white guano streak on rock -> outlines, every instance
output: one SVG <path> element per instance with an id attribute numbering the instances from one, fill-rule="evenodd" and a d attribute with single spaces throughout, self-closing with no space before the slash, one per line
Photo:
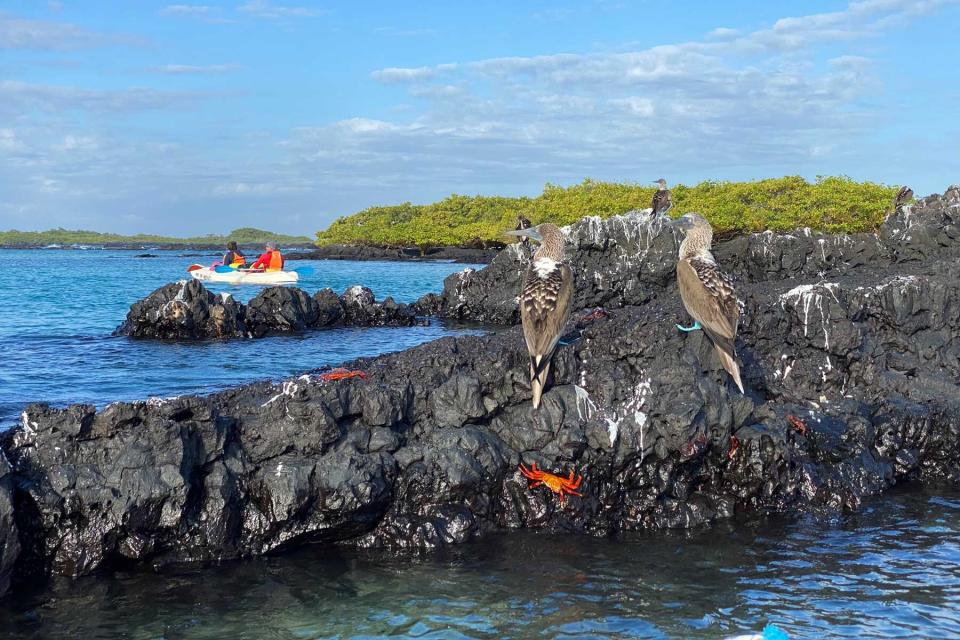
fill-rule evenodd
<path id="1" fill-rule="evenodd" d="M 824 348 L 829 350 L 829 330 L 827 324 L 828 313 L 825 305 L 827 302 L 824 293 L 829 294 L 835 302 L 840 303 L 835 292 L 839 287 L 838 283 L 822 283 L 800 285 L 779 296 L 781 305 L 785 309 L 788 302 L 796 308 L 802 304 L 804 328 L 804 336 L 808 336 L 810 308 L 815 307 L 820 312 L 825 344 Z"/>

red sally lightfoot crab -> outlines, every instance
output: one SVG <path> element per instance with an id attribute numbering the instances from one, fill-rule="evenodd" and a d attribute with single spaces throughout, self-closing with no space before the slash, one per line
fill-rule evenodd
<path id="1" fill-rule="evenodd" d="M 571 470 L 568 477 L 559 476 L 551 473 L 538 470 L 536 462 L 532 463 L 528 470 L 521 461 L 519 468 L 520 472 L 531 481 L 528 488 L 532 489 L 538 486 L 544 485 L 559 496 L 561 504 L 565 503 L 566 495 L 572 495 L 581 496 L 583 495 L 575 490 L 579 487 L 583 479 L 582 475 L 575 478 L 573 469 Z"/>
<path id="2" fill-rule="evenodd" d="M 320 379 L 326 382 L 352 378 L 366 379 L 367 377 L 364 372 L 357 370 L 348 370 L 344 368 L 335 368 L 328 372 L 323 373 L 319 375 Z"/>

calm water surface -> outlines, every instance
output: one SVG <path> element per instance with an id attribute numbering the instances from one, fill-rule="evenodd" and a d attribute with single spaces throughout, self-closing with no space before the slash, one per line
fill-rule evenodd
<path id="1" fill-rule="evenodd" d="M 130 305 L 164 284 L 188 277 L 185 267 L 195 262 L 210 264 L 216 255 L 185 256 L 175 251 L 157 251 L 158 258 L 135 258 L 137 252 L 92 250 L 2 250 L 0 256 L 7 264 L 23 264 L 24 268 L 0 270 L 0 347 L 4 362 L 0 372 L 0 430 L 10 426 L 27 403 L 42 401 L 57 405 L 81 402 L 101 405 L 112 401 L 205 392 L 265 377 L 279 379 L 312 368 L 339 363 L 352 358 L 399 350 L 459 331 L 451 331 L 438 324 L 428 327 L 369 329 L 339 329 L 263 339 L 185 344 L 156 343 L 109 336 L 125 317 Z M 443 278 L 468 264 L 325 261 L 296 261 L 295 266 L 313 266 L 316 270 L 297 285 L 311 293 L 327 285 L 339 293 L 352 284 L 363 284 L 372 288 L 379 299 L 388 295 L 401 302 L 411 302 L 427 292 L 441 290 Z M 226 291 L 246 302 L 261 289 L 248 286 L 207 285 L 214 291 Z"/>
<path id="2" fill-rule="evenodd" d="M 313 547 L 278 557 L 155 574 L 146 572 L 59 581 L 45 594 L 18 594 L 0 606 L 0 621 L 7 620 L 0 638 L 260 639 L 383 638 L 721 638 L 775 624 L 795 638 L 960 638 L 960 493 L 947 487 L 930 494 L 914 487 L 873 501 L 861 512 L 832 520 L 771 518 L 729 523 L 687 534 L 648 534 L 620 541 L 538 535 L 526 532 L 499 535 L 446 551 L 419 556 L 370 555 L 331 547 Z"/>

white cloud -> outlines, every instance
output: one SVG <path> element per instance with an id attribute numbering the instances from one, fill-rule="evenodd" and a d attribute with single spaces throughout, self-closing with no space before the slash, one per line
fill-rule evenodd
<path id="1" fill-rule="evenodd" d="M 0 49 L 21 49 L 55 51 L 71 51 L 113 44 L 134 43 L 134 38 L 93 32 L 70 23 L 21 19 L 10 17 L 0 13 Z"/>
<path id="2" fill-rule="evenodd" d="M 275 5 L 266 0 L 251 0 L 238 6 L 236 10 L 261 18 L 274 20 L 292 18 L 314 17 L 325 14 L 325 11 L 304 7 L 296 7 Z"/>
<path id="3" fill-rule="evenodd" d="M 162 15 L 187 16 L 196 17 L 209 15 L 211 11 L 211 7 L 207 5 L 196 5 L 174 4 L 165 7 L 158 12 Z"/>
<path id="4" fill-rule="evenodd" d="M 371 75 L 375 80 L 386 83 L 406 83 L 426 80 L 435 77 L 438 72 L 434 67 L 419 67 L 417 68 L 387 68 L 374 71 Z"/>
<path id="5" fill-rule="evenodd" d="M 223 74 L 238 70 L 242 67 L 237 64 L 194 65 L 172 64 L 168 64 L 150 68 L 151 72 L 172 75 L 214 75 Z"/>
<path id="6" fill-rule="evenodd" d="M 55 112 L 83 111 L 108 112 L 138 111 L 160 109 L 189 104 L 214 94 L 182 91 L 160 91 L 151 89 L 95 90 L 59 85 L 34 84 L 17 81 L 6 80 L 0 82 L 0 116 L 6 112 L 15 115 L 21 115 L 32 110 Z"/>
<path id="7" fill-rule="evenodd" d="M 0 152 L 13 153 L 21 152 L 26 150 L 26 144 L 21 140 L 19 138 L 14 130 L 10 128 L 0 128 Z"/>

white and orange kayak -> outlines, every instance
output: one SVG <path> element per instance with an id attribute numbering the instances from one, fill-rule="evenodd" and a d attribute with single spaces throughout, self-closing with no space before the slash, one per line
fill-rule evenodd
<path id="1" fill-rule="evenodd" d="M 295 271 L 269 271 L 236 269 L 228 271 L 217 271 L 211 267 L 196 264 L 189 267 L 188 271 L 193 278 L 201 281 L 232 284 L 275 285 L 296 283 L 299 279 L 299 273 Z"/>

